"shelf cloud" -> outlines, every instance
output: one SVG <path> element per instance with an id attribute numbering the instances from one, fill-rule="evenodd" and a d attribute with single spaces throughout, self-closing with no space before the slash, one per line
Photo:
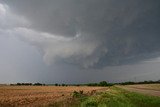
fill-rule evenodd
<path id="1" fill-rule="evenodd" d="M 160 56 L 160 11 L 160 4 L 159 0 L 153 0 L 155 1 L 147 0 L 124 0 L 120 1 L 114 0 L 100 0 L 102 1 L 94 0 L 44 0 L 46 1 L 38 0 L 0 0 L 0 36 L 13 36 L 26 43 L 36 48 L 42 56 L 45 64 L 51 66 L 57 64 L 63 65 L 65 63 L 78 68 L 85 69 L 94 69 L 104 68 L 108 66 L 117 66 L 142 62 L 147 60 L 156 58 Z"/>

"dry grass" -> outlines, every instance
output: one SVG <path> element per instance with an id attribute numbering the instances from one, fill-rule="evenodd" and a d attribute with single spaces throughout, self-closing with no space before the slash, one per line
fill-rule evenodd
<path id="1" fill-rule="evenodd" d="M 83 90 L 85 94 L 86 93 L 90 93 L 94 90 L 102 90 L 107 88 L 98 87 L 94 87 L 80 86 L 79 87 L 73 86 L 64 87 L 46 86 L 1 86 L 0 89 L 0 106 L 41 106 L 39 105 L 43 106 L 46 105 L 50 103 L 56 102 L 56 101 L 65 99 L 66 98 L 71 97 L 71 93 L 74 91 L 78 91 Z"/>

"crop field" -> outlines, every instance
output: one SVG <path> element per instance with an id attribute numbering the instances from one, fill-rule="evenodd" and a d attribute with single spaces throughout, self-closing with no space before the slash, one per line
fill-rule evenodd
<path id="1" fill-rule="evenodd" d="M 122 86 L 100 87 L 80 86 L 0 86 L 0 107 L 27 107 L 25 106 L 34 107 L 40 107 L 38 106 L 47 107 L 160 107 L 160 96 L 155 94 L 154 92 L 160 92 L 160 84 L 146 84 L 144 85 L 128 85 Z M 150 92 L 151 93 L 146 93 L 146 92 Z"/>
<path id="2" fill-rule="evenodd" d="M 0 107 L 3 106 L 10 106 L 8 107 L 17 106 L 40 106 L 38 105 L 44 106 L 49 105 L 47 104 L 52 103 L 57 101 L 61 101 L 71 97 L 73 95 L 71 95 L 74 91 L 78 91 L 77 92 L 81 90 L 86 94 L 89 94 L 95 90 L 97 91 L 101 91 L 107 89 L 103 87 L 96 87 L 78 86 L 79 87 L 73 86 L 69 86 L 65 87 L 59 86 L 0 86 Z"/>

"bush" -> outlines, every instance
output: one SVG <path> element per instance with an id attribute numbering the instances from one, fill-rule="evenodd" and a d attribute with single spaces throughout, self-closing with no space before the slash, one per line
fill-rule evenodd
<path id="1" fill-rule="evenodd" d="M 74 91 L 72 96 L 75 97 L 80 97 L 84 95 L 83 92 L 83 90 L 78 91 L 80 92 Z"/>
<path id="2" fill-rule="evenodd" d="M 81 95 L 76 91 L 74 91 L 72 96 L 75 97 L 79 97 Z"/>
<path id="3" fill-rule="evenodd" d="M 80 90 L 79 93 L 82 94 L 83 94 L 83 90 Z"/>
<path id="4" fill-rule="evenodd" d="M 88 99 L 82 103 L 82 107 L 98 107 L 98 101 L 97 103 L 96 99 L 92 98 L 90 98 Z"/>

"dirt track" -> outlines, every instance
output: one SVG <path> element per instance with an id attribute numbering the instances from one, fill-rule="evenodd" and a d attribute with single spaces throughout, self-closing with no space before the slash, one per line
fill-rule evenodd
<path id="1" fill-rule="evenodd" d="M 160 97 L 160 84 L 146 84 L 142 85 L 132 85 L 118 86 L 117 87 L 125 89 L 129 91 L 135 92 L 142 93 L 147 95 L 158 96 Z"/>

